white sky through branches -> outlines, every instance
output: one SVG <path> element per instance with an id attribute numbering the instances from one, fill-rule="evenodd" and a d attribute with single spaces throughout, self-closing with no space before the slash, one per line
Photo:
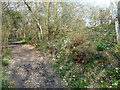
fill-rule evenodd
<path id="1" fill-rule="evenodd" d="M 87 4 L 93 5 L 97 7 L 97 6 L 107 8 L 109 8 L 110 2 L 112 0 L 81 0 L 79 1 Z"/>
<path id="2" fill-rule="evenodd" d="M 112 0 L 37 0 L 37 2 L 42 2 L 40 1 L 49 2 L 80 2 L 92 5 L 97 6 L 108 8 L 110 4 L 110 1 Z M 9 2 L 7 1 L 12 2 L 22 2 L 22 0 L 2 0 L 2 2 Z M 35 0 L 25 0 L 28 2 L 35 2 Z M 115 1 L 117 0 L 113 0 Z"/>

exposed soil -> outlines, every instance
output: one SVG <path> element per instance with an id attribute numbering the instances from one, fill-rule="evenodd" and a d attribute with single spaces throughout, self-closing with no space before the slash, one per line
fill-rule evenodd
<path id="1" fill-rule="evenodd" d="M 46 53 L 39 51 L 37 51 L 33 49 L 33 46 L 25 44 L 22 44 L 18 42 L 12 42 L 12 43 L 8 45 L 8 48 L 12 49 L 12 51 L 10 63 L 6 68 L 6 71 L 10 74 L 10 78 L 14 80 L 14 87 L 17 88 L 61 88 L 66 87 L 66 83 L 61 79 L 59 77 L 55 72 L 51 66 L 52 56 L 51 54 L 49 57 L 44 54 Z"/>

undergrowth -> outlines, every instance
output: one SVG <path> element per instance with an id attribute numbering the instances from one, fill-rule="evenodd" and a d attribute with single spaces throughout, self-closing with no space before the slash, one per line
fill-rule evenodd
<path id="1" fill-rule="evenodd" d="M 9 65 L 9 62 L 11 53 L 11 49 L 6 49 L 4 56 L 3 55 L 1 63 L 2 65 L 2 76 L 1 74 L 0 78 L 3 78 L 1 79 L 2 81 L 2 89 L 5 89 L 10 88 L 14 85 L 10 82 L 13 80 L 9 81 L 6 79 L 9 77 L 9 73 L 8 75 L 4 70 L 5 67 Z"/>
<path id="2" fill-rule="evenodd" d="M 93 29 L 94 28 L 90 28 L 86 30 L 81 30 L 65 33 L 64 36 L 58 35 L 52 40 L 51 39 L 51 43 L 45 42 L 41 44 L 36 47 L 37 50 L 42 50 L 48 55 L 54 51 L 56 56 L 52 60 L 52 65 L 55 69 L 56 71 L 65 82 L 67 82 L 68 86 L 72 88 L 115 88 L 119 88 L 120 86 L 120 68 L 118 68 L 118 62 L 120 55 L 120 48 L 117 44 L 116 37 L 115 28 L 113 24 L 109 25 L 105 25 L 99 26 Z"/>
<path id="3" fill-rule="evenodd" d="M 120 81 L 120 77 L 119 72 L 120 74 L 120 69 L 116 66 L 118 66 L 118 62 L 120 55 L 120 48 L 116 43 L 116 37 L 114 27 L 114 25 L 102 25 L 104 26 L 99 26 L 94 29 L 92 29 L 81 31 L 71 32 L 67 34 L 66 35 L 65 37 L 61 37 L 60 39 L 53 40 L 52 45 L 57 49 L 56 58 L 53 58 L 52 61 L 53 61 L 52 65 L 55 69 L 56 67 L 56 72 L 59 73 L 61 78 L 67 82 L 69 87 L 76 88 L 89 88 L 87 87 L 96 88 L 116 88 L 120 87 L 119 83 Z M 83 32 L 85 33 L 80 33 Z"/>

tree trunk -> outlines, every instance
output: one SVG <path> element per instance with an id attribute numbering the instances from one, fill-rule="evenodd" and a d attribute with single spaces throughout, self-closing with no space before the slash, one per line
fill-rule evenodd
<path id="1" fill-rule="evenodd" d="M 109 20 L 109 24 L 113 23 L 112 22 L 113 10 L 113 0 L 111 0 L 110 7 L 110 15 Z"/>
<path id="2" fill-rule="evenodd" d="M 39 10 L 37 2 L 37 0 L 35 0 L 36 12 L 37 15 L 36 16 L 37 21 L 39 24 Z M 38 35 L 40 41 L 42 37 L 42 41 L 43 39 L 42 33 L 41 36 L 39 32 Z M 41 38 L 40 39 L 40 37 L 41 37 Z"/>
<path id="3" fill-rule="evenodd" d="M 120 23 L 120 0 L 118 3 L 117 13 L 117 17 L 115 22 L 115 26 L 117 38 L 117 42 L 120 46 L 120 31 L 119 27 Z"/>
<path id="4" fill-rule="evenodd" d="M 42 30 L 43 31 L 41 26 L 38 20 L 35 16 L 31 8 L 25 1 L 26 0 L 23 0 L 25 4 L 29 10 L 32 14 L 34 19 L 35 20 L 39 30 L 41 33 L 41 38 L 43 34 Z"/>
<path id="5" fill-rule="evenodd" d="M 46 2 L 44 3 L 45 9 L 45 28 L 47 36 L 47 39 L 45 40 L 49 40 L 50 39 L 50 35 L 49 22 L 49 12 L 50 2 Z"/>
<path id="6" fill-rule="evenodd" d="M 101 8 L 100 10 L 100 25 L 103 25 L 103 16 L 102 13 L 103 15 L 103 10 Z"/>
<path id="7" fill-rule="evenodd" d="M 0 62 L 2 59 L 2 2 L 0 2 Z M 3 89 L 1 88 L 2 86 L 2 78 L 0 78 L 0 89 Z M 0 76 L 2 74 L 1 70 L 0 72 Z M 3 68 L 1 66 L 3 65 L 0 65 L 0 68 Z"/>

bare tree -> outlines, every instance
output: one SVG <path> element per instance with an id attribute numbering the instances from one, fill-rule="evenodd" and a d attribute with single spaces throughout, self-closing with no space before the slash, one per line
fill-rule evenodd
<path id="1" fill-rule="evenodd" d="M 115 26 L 117 38 L 117 42 L 120 46 L 120 31 L 119 27 L 120 23 L 120 2 L 119 0 L 117 7 L 117 16 L 115 22 Z"/>
<path id="2" fill-rule="evenodd" d="M 113 0 L 111 0 L 110 5 L 110 15 L 109 20 L 109 24 L 113 23 L 112 22 L 113 10 Z"/>
<path id="3" fill-rule="evenodd" d="M 41 36 L 43 39 L 43 31 L 41 26 L 38 20 L 34 14 L 31 8 L 25 0 L 23 0 L 25 4 L 29 10 L 32 14 L 34 19 L 35 20 L 39 30 L 41 32 Z"/>
<path id="4" fill-rule="evenodd" d="M 44 3 L 45 11 L 45 29 L 47 37 L 47 41 L 48 40 L 50 39 L 50 35 L 49 37 L 50 34 L 49 23 L 50 23 L 49 20 L 49 16 L 50 16 L 49 12 L 50 2 L 46 2 Z"/>

